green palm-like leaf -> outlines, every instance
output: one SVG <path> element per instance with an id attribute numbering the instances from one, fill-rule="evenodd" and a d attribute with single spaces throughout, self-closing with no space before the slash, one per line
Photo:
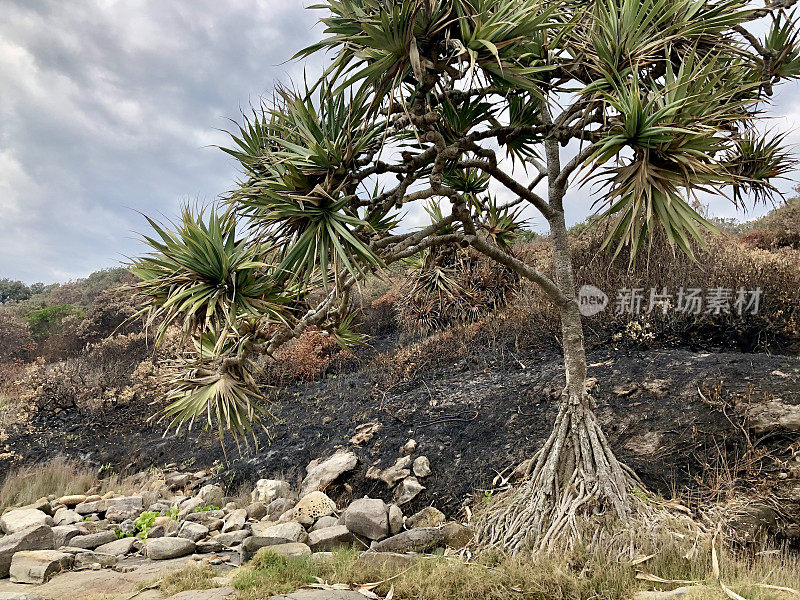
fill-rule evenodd
<path id="1" fill-rule="evenodd" d="M 609 193 L 604 199 L 609 207 L 604 216 L 616 215 L 618 219 L 606 243 L 619 240 L 618 253 L 623 246 L 631 246 L 631 261 L 655 223 L 663 226 L 669 240 L 691 255 L 690 237 L 703 244 L 702 228 L 713 229 L 706 220 L 689 206 L 687 198 L 691 191 L 715 188 L 733 183 L 734 178 L 719 158 L 731 144 L 732 134 L 741 124 L 747 109 L 757 100 L 757 85 L 744 77 L 738 81 L 730 77 L 733 64 L 719 70 L 717 59 L 698 60 L 689 54 L 676 73 L 668 63 L 663 84 L 651 81 L 644 85 L 636 77 L 612 83 L 613 92 L 601 94 L 619 115 L 616 123 L 596 145 L 590 161 L 596 167 L 623 155 L 625 150 L 632 151 L 632 158 L 621 158 L 622 165 L 603 170 Z M 745 65 L 741 65 L 741 73 L 746 71 Z"/>
<path id="2" fill-rule="evenodd" d="M 170 382 L 172 387 L 167 396 L 169 403 L 160 416 L 169 420 L 169 428 L 179 430 L 185 424 L 190 430 L 197 420 L 204 420 L 207 428 L 217 428 L 221 441 L 226 430 L 243 437 L 253 432 L 253 425 L 261 423 L 262 417 L 268 413 L 263 406 L 264 398 L 252 374 L 258 370 L 252 361 L 245 359 L 235 365 L 222 369 L 217 366 L 212 358 L 219 352 L 223 357 L 236 352 L 236 344 L 228 338 L 223 343 L 211 332 L 194 339 L 195 352 L 171 365 L 177 374 Z"/>
<path id="3" fill-rule="evenodd" d="M 370 99 L 364 90 L 350 94 L 330 92 L 324 84 L 316 100 L 308 93 L 302 96 L 287 90 L 281 90 L 275 106 L 245 120 L 240 135 L 232 135 L 235 146 L 225 150 L 240 161 L 248 178 L 232 196 L 231 201 L 257 231 L 280 248 L 279 281 L 294 278 L 306 282 L 319 271 L 327 287 L 331 268 L 343 268 L 360 275 L 364 269 L 380 266 L 381 260 L 370 250 L 366 236 L 374 227 L 349 209 L 353 173 L 362 154 L 377 151 L 382 141 L 382 128 L 367 117 Z M 389 226 L 387 221 L 378 225 Z"/>
<path id="4" fill-rule="evenodd" d="M 393 0 L 329 0 L 311 7 L 328 11 L 331 15 L 322 18 L 328 37 L 298 53 L 298 57 L 305 57 L 323 49 L 333 49 L 337 53 L 329 72 L 342 79 L 338 90 L 362 81 L 375 90 L 378 97 L 383 96 L 389 88 L 409 79 L 421 80 L 432 56 L 439 58 L 444 52 L 452 63 L 466 63 L 471 70 L 478 66 L 493 83 L 507 87 L 518 87 L 540 95 L 541 73 L 550 70 L 544 41 L 550 29 L 562 26 L 561 22 L 553 17 L 556 11 L 554 5 L 537 0 L 411 0 L 400 2 Z"/>
<path id="5" fill-rule="evenodd" d="M 281 318 L 297 297 L 295 290 L 278 287 L 273 269 L 264 260 L 265 252 L 262 245 L 236 239 L 236 225 L 231 215 L 209 210 L 207 219 L 203 210 L 194 215 L 188 207 L 183 209 L 182 220 L 169 229 L 148 218 L 156 237 L 144 236 L 145 243 L 154 251 L 132 262 L 131 271 L 139 280 L 135 286 L 144 299 L 148 325 L 157 324 L 159 343 L 170 325 L 179 325 L 187 335 L 206 330 L 221 332 L 220 339 L 223 343 L 227 332 L 234 332 L 242 318 Z"/>
<path id="6" fill-rule="evenodd" d="M 795 12 L 787 17 L 781 13 L 777 14 L 769 31 L 762 40 L 762 45 L 766 52 L 770 53 L 773 57 L 770 64 L 770 75 L 775 78 L 794 79 L 800 77 L 800 34 L 797 30 Z"/>
<path id="7" fill-rule="evenodd" d="M 734 202 L 742 208 L 744 204 L 743 195 L 749 195 L 757 202 L 767 202 L 780 193 L 773 183 L 774 180 L 784 178 L 796 167 L 797 161 L 784 147 L 785 135 L 761 135 L 749 129 L 745 134 L 735 140 L 733 147 L 728 152 L 724 161 L 728 171 L 733 176 Z"/>

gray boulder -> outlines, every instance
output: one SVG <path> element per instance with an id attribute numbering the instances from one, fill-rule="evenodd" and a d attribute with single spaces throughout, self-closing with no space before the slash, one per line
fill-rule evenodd
<path id="1" fill-rule="evenodd" d="M 75 553 L 73 567 L 76 569 L 94 568 L 96 564 L 102 567 L 112 567 L 119 561 L 118 556 L 111 554 L 102 553 L 90 551 Z"/>
<path id="2" fill-rule="evenodd" d="M 295 503 L 291 498 L 278 498 L 267 504 L 267 517 L 273 519 L 277 519 L 285 513 L 293 508 Z"/>
<path id="3" fill-rule="evenodd" d="M 363 498 L 353 501 L 343 514 L 343 523 L 346 528 L 353 533 L 367 538 L 371 540 L 379 540 L 385 538 L 389 535 L 389 507 L 380 499 Z"/>
<path id="4" fill-rule="evenodd" d="M 268 505 L 276 499 L 281 498 L 291 498 L 292 493 L 290 484 L 284 480 L 262 479 L 257 481 L 251 496 L 253 502 L 261 502 Z"/>
<path id="5" fill-rule="evenodd" d="M 109 521 L 113 523 L 118 523 L 130 519 L 134 519 L 140 515 L 144 509 L 143 497 L 132 496 L 117 499 L 113 499 L 109 501 L 105 517 Z"/>
<path id="6" fill-rule="evenodd" d="M 408 503 L 426 488 L 419 483 L 415 476 L 405 477 L 398 487 L 396 493 L 396 504 L 401 505 Z"/>
<path id="7" fill-rule="evenodd" d="M 54 548 L 54 535 L 52 530 L 49 526 L 43 525 L 38 525 L 0 538 L 0 578 L 5 577 L 9 574 L 9 570 L 12 560 L 13 555 L 21 551 L 36 550 L 46 550 Z"/>
<path id="8" fill-rule="evenodd" d="M 221 533 L 213 537 L 212 539 L 224 547 L 232 547 L 240 544 L 247 538 L 251 537 L 251 534 L 248 530 L 245 529 L 227 533 Z"/>
<path id="9" fill-rule="evenodd" d="M 316 552 L 331 551 L 337 548 L 348 547 L 352 546 L 354 539 L 353 535 L 347 527 L 341 525 L 312 531 L 308 539 L 308 545 Z"/>
<path id="10" fill-rule="evenodd" d="M 67 508 L 60 508 L 55 513 L 53 519 L 56 526 L 71 525 L 81 521 L 82 517 L 76 512 Z"/>
<path id="11" fill-rule="evenodd" d="M 293 544 L 292 542 L 283 538 L 267 537 L 258 537 L 254 536 L 245 539 L 241 545 L 241 553 L 243 562 L 250 561 L 257 551 L 265 547 L 285 546 Z M 211 541 L 214 541 L 213 537 Z"/>
<path id="12" fill-rule="evenodd" d="M 11 562 L 9 574 L 12 582 L 38 584 L 45 583 L 56 574 L 71 567 L 74 559 L 72 554 L 51 550 L 30 550 L 15 553 Z"/>
<path id="13" fill-rule="evenodd" d="M 33 508 L 22 508 L 8 511 L 0 517 L 0 529 L 7 534 L 12 534 L 34 526 L 43 525 L 53 525 L 52 518 L 40 510 Z"/>
<path id="14" fill-rule="evenodd" d="M 145 549 L 146 555 L 153 560 L 161 560 L 181 557 L 193 553 L 195 549 L 195 543 L 187 539 L 175 537 L 163 537 L 146 541 Z"/>
<path id="15" fill-rule="evenodd" d="M 117 539 L 116 533 L 110 530 L 85 535 L 81 535 L 71 538 L 70 542 L 70 546 L 79 548 L 90 549 L 94 549 L 102 545 L 113 541 Z"/>
<path id="16" fill-rule="evenodd" d="M 129 554 L 136 550 L 140 543 L 135 537 L 126 537 L 103 544 L 95 548 L 95 552 L 108 555 L 121 556 Z"/>
<path id="17" fill-rule="evenodd" d="M 209 533 L 209 529 L 205 526 L 199 523 L 184 521 L 180 527 L 177 534 L 178 537 L 188 539 L 194 542 L 196 542 L 206 537 Z"/>
<path id="18" fill-rule="evenodd" d="M 329 458 L 323 461 L 312 461 L 307 468 L 307 474 L 301 483 L 300 494 L 301 497 L 305 496 L 311 492 L 322 489 L 335 480 L 344 473 L 355 468 L 358 462 L 357 456 L 353 453 L 348 451 L 339 451 Z"/>
<path id="19" fill-rule="evenodd" d="M 86 530 L 78 526 L 72 525 L 62 525 L 51 528 L 54 536 L 54 548 L 58 548 L 70 545 L 71 540 L 86 533 Z"/>
<path id="20" fill-rule="evenodd" d="M 236 509 L 227 515 L 224 520 L 224 524 L 222 528 L 222 533 L 227 533 L 233 531 L 239 530 L 243 528 L 247 518 L 247 513 L 245 509 Z"/>
<path id="21" fill-rule="evenodd" d="M 446 519 L 445 514 L 431 506 L 429 506 L 424 508 L 407 519 L 405 523 L 406 527 L 409 529 L 416 527 L 437 527 L 445 523 Z"/>

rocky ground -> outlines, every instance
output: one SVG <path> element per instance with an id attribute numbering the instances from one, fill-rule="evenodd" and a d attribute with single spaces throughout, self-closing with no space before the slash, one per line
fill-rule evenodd
<path id="1" fill-rule="evenodd" d="M 342 509 L 322 491 L 356 466 L 356 456 L 350 452 L 339 452 L 310 464 L 298 491 L 285 480 L 263 479 L 256 482 L 248 506 L 240 506 L 225 496 L 221 487 L 210 483 L 210 473 L 170 471 L 162 477 L 142 472 L 130 480 L 143 486 L 139 493 L 123 496 L 111 492 L 101 497 L 92 493 L 41 499 L 31 506 L 9 508 L 0 517 L 0 594 L 0 600 L 86 598 L 102 593 L 104 598 L 162 598 L 153 583 L 132 596 L 129 591 L 136 584 L 149 583 L 176 566 L 176 560 L 187 556 L 196 563 L 232 567 L 247 563 L 262 547 L 284 556 L 316 555 L 321 558 L 338 548 L 355 548 L 363 551 L 359 560 L 406 562 L 410 564 L 421 553 L 440 548 L 460 549 L 472 541 L 472 531 L 461 523 L 447 522 L 444 514 L 431 506 L 406 518 L 402 506 L 410 502 L 411 488 L 403 483 L 415 477 L 398 468 L 406 497 L 388 505 L 378 498 L 360 498 Z M 173 597 L 222 598 L 234 592 L 220 576 L 219 589 L 202 595 Z M 410 462 L 417 477 L 430 475 L 421 456 Z M 413 455 L 414 444 L 406 444 L 403 463 Z"/>

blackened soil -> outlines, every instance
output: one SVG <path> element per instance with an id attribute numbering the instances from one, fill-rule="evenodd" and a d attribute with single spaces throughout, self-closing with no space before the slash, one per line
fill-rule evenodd
<path id="1" fill-rule="evenodd" d="M 122 473 L 175 462 L 194 470 L 222 463 L 220 478 L 232 489 L 260 478 L 282 476 L 298 482 L 309 460 L 326 456 L 340 446 L 353 449 L 361 459 L 357 470 L 330 491 L 335 496 L 392 498 L 384 483 L 364 477 L 368 466 L 388 467 L 399 455 L 399 449 L 410 437 L 418 441 L 418 453 L 429 457 L 433 474 L 422 482 L 427 488 L 405 511 L 432 504 L 455 516 L 468 496 L 492 487 L 492 480 L 531 455 L 548 435 L 564 380 L 562 358 L 556 350 L 524 355 L 488 349 L 472 357 L 430 365 L 387 389 L 377 383 L 383 379 L 369 358 L 337 375 L 276 390 L 269 435 L 259 435 L 259 448 L 236 448 L 235 442 L 227 441 L 227 460 L 215 435 L 199 431 L 162 437 L 164 426 L 146 421 L 156 408 L 136 403 L 117 404 L 89 414 L 66 411 L 59 414 L 34 411 L 25 427 L 10 431 L 7 443 L 21 462 L 41 461 L 62 453 Z M 791 404 L 800 403 L 800 360 L 794 357 L 731 353 L 700 353 L 674 349 L 639 351 L 598 349 L 589 354 L 589 376 L 597 380 L 592 393 L 597 402 L 599 416 L 616 454 L 635 469 L 647 486 L 668 495 L 704 492 L 709 471 L 722 464 L 735 465 L 745 451 L 745 436 L 735 415 L 734 404 L 778 397 Z M 349 442 L 356 427 L 369 421 L 383 424 L 373 438 L 357 447 Z M 768 441 L 785 445 L 790 439 L 780 432 Z"/>

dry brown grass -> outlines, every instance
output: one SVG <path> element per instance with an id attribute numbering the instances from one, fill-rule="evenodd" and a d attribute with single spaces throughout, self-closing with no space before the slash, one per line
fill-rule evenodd
<path id="1" fill-rule="evenodd" d="M 554 600 L 613 600 L 629 598 L 637 591 L 645 589 L 671 590 L 686 583 L 654 583 L 636 578 L 637 572 L 652 574 L 667 580 L 691 581 L 691 597 L 706 600 L 729 600 L 714 574 L 710 544 L 695 546 L 694 540 L 663 539 L 657 548 L 648 548 L 654 556 L 636 565 L 614 560 L 609 552 L 598 550 L 590 553 L 579 548 L 567 555 L 512 557 L 497 553 L 484 553 L 465 561 L 462 557 L 424 556 L 410 567 L 380 567 L 357 562 L 357 552 L 337 551 L 329 560 L 317 557 L 285 558 L 263 549 L 251 564 L 238 570 L 233 580 L 242 600 L 252 600 L 290 591 L 319 580 L 332 584 L 346 584 L 355 587 L 372 582 L 382 582 L 373 590 L 382 597 L 392 591 L 397 600 Z M 800 562 L 796 556 L 784 553 L 749 557 L 720 550 L 720 580 L 730 588 L 752 600 L 787 600 L 794 597 L 791 593 L 762 586 L 762 584 L 800 589 Z M 638 555 L 646 556 L 644 549 Z"/>
<path id="2" fill-rule="evenodd" d="M 203 590 L 218 587 L 213 580 L 215 573 L 213 569 L 207 565 L 193 564 L 187 564 L 185 567 L 169 573 L 162 578 L 159 583 L 159 589 L 164 595 L 164 597 L 170 597 L 180 592 L 191 590 Z"/>
<path id="3" fill-rule="evenodd" d="M 25 505 L 30 504 L 41 498 L 52 495 L 59 496 L 73 494 L 82 494 L 99 483 L 96 470 L 91 470 L 75 462 L 59 457 L 46 464 L 21 467 L 7 474 L 0 487 L 0 512 L 8 507 Z"/>

